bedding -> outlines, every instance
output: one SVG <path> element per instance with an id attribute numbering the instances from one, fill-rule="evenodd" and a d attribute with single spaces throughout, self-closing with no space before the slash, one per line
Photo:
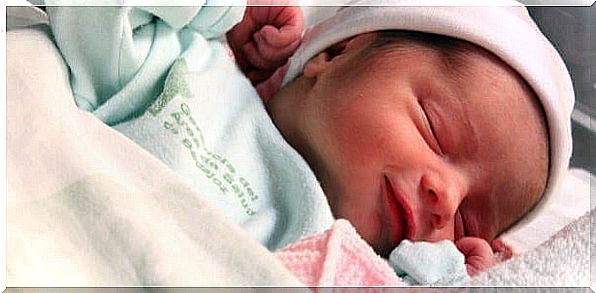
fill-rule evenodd
<path id="1" fill-rule="evenodd" d="M 243 6 L 230 8 L 207 5 L 203 7 L 154 7 L 150 9 L 125 7 L 47 7 L 55 42 L 71 72 L 71 85 L 77 106 L 93 115 L 149 152 L 185 180 L 191 188 L 200 191 L 201 195 L 270 250 L 279 249 L 307 235 L 324 231 L 332 224 L 333 218 L 324 193 L 308 164 L 285 139 L 273 123 L 255 89 L 230 56 L 230 50 L 219 38 L 243 16 Z M 142 19 L 137 21 L 135 15 Z"/>
<path id="2" fill-rule="evenodd" d="M 23 27 L 27 27 L 39 24 L 49 24 L 48 18 L 44 11 L 38 8 L 33 6 L 29 3 L 25 1 L 18 1 L 16 2 L 25 6 L 15 6 L 11 8 L 6 10 L 6 21 L 7 29 L 13 29 Z"/>
<path id="3" fill-rule="evenodd" d="M 8 26 L 7 39 L 7 218 L 7 286 L 93 286 L 154 285 L 173 286 L 295 286 L 314 285 L 299 275 L 295 276 L 289 265 L 263 247 L 194 192 L 167 167 L 141 148 L 88 113 L 77 108 L 74 104 L 68 81 L 68 72 L 46 29 L 41 25 L 34 28 L 22 29 Z M 565 180 L 563 191 L 556 199 L 552 207 L 522 229 L 503 235 L 502 240 L 518 254 L 511 259 L 474 278 L 466 285 L 545 286 L 590 286 L 590 243 L 589 224 L 596 221 L 589 195 L 594 193 L 593 175 L 581 170 L 571 170 Z M 400 285 L 388 275 L 379 274 L 386 277 L 373 285 Z M 326 278 L 330 280 L 341 275 L 329 273 Z M 353 259 L 345 258 L 345 264 L 356 264 Z M 364 257 L 362 267 L 370 265 Z M 370 258 L 370 262 L 380 263 L 377 258 Z"/>
<path id="4" fill-rule="evenodd" d="M 275 253 L 276 257 L 301 281 L 309 287 L 322 286 L 406 286 L 405 282 L 399 277 L 395 273 L 386 261 L 376 254 L 370 246 L 359 236 L 354 228 L 348 221 L 341 219 L 335 222 L 330 229 L 325 232 L 307 237 Z"/>
<path id="5" fill-rule="evenodd" d="M 596 240 L 594 233 L 590 233 L 590 226 L 596 223 L 596 213 L 593 210 L 570 223 L 538 247 L 501 264 L 481 274 L 473 279 L 466 285 L 475 286 L 502 286 L 571 287 L 591 287 L 590 278 L 595 279 L 590 274 L 590 252 L 591 246 Z"/>
<path id="6" fill-rule="evenodd" d="M 388 264 L 377 255 L 373 251 L 356 233 L 353 227 L 346 220 L 338 220 L 329 231 L 309 237 L 275 253 L 285 266 L 301 281 L 308 286 L 406 286 L 408 282 L 394 274 Z M 596 235 L 590 232 L 591 224 L 596 223 L 596 213 L 592 210 L 567 225 L 535 249 L 527 251 L 501 263 L 461 284 L 463 286 L 496 286 L 571 287 L 589 287 L 594 277 L 590 275 L 590 243 L 596 242 Z"/>
<path id="7" fill-rule="evenodd" d="M 553 200 L 552 204 L 538 217 L 529 222 L 522 228 L 516 231 L 509 231 L 500 236 L 501 241 L 506 245 L 511 248 L 514 254 L 522 254 L 535 248 L 546 241 L 568 224 L 577 219 L 596 206 L 596 199 L 591 199 L 592 196 L 596 196 L 596 190 L 595 177 L 584 169 L 571 168 L 563 182 L 563 187 L 561 191 Z"/>
<path id="8" fill-rule="evenodd" d="M 7 233 L 7 283 L 8 287 L 23 286 L 129 286 L 135 285 L 220 286 L 232 285 L 249 286 L 297 286 L 302 285 L 271 253 L 194 192 L 167 167 L 137 145 L 98 120 L 91 114 L 76 108 L 69 85 L 67 69 L 45 29 L 36 28 L 23 30 L 12 30 L 7 33 Z"/>

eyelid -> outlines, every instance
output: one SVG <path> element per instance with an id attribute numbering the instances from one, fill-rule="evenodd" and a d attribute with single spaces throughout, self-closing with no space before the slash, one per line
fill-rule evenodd
<path id="1" fill-rule="evenodd" d="M 431 144 L 431 148 L 440 155 L 443 157 L 444 153 L 436 135 L 435 130 L 429 118 L 428 117 L 427 112 L 423 105 L 423 103 L 419 101 L 418 105 L 419 104 L 423 114 L 423 118 L 426 130 L 429 134 L 429 138 L 433 141 L 429 144 Z"/>

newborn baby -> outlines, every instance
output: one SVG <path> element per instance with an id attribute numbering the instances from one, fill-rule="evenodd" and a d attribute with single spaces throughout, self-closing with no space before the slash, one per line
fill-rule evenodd
<path id="1" fill-rule="evenodd" d="M 303 155 L 319 179 L 335 217 L 348 219 L 377 252 L 386 256 L 404 239 L 434 242 L 446 239 L 452 240 L 465 256 L 469 272 L 474 275 L 492 265 L 495 259 L 489 242 L 520 219 L 538 202 L 545 190 L 548 175 L 549 153 L 547 126 L 543 110 L 534 92 L 517 72 L 495 55 L 472 43 L 441 35 L 401 30 L 384 30 L 356 35 L 331 46 L 317 54 L 304 64 L 302 74 L 287 84 L 276 95 L 268 96 L 271 91 L 260 90 L 270 114 L 287 141 Z M 503 248 L 496 243 L 495 250 Z"/>
<path id="2" fill-rule="evenodd" d="M 243 20 L 233 29 L 221 14 L 215 17 L 206 12 L 220 11 L 211 6 L 198 12 L 179 7 L 179 15 L 152 7 L 142 10 L 108 7 L 94 9 L 48 8 L 55 39 L 73 74 L 72 83 L 77 105 L 87 110 L 152 153 L 188 181 L 191 186 L 270 249 L 278 249 L 301 238 L 328 228 L 334 218 L 347 218 L 369 244 L 385 257 L 403 240 L 426 241 L 452 240 L 465 256 L 470 274 L 494 264 L 493 249 L 500 247 L 491 242 L 553 193 L 569 158 L 569 107 L 558 107 L 557 99 L 572 99 L 568 74 L 551 45 L 533 28 L 525 31 L 535 42 L 512 48 L 504 42 L 491 40 L 500 24 L 487 25 L 487 37 L 462 25 L 453 25 L 454 37 L 448 26 L 436 25 L 451 8 L 361 7 L 344 8 L 329 21 L 317 26 L 306 37 L 287 68 L 281 67 L 299 44 L 302 21 L 297 7 L 251 7 L 245 11 Z M 88 44 L 73 36 L 92 39 L 89 31 L 108 28 L 115 22 L 125 27 L 112 33 L 113 40 L 96 42 L 111 49 L 94 51 L 80 49 Z M 533 58 L 524 55 L 525 46 L 536 52 L 546 51 L 557 65 L 547 70 L 531 68 Z M 236 72 L 218 39 L 224 31 L 240 68 L 261 94 L 265 107 L 245 77 Z M 123 69 L 95 75 L 107 67 L 104 54 L 110 54 Z M 486 9 L 487 19 L 500 20 L 503 8 Z M 476 12 L 481 23 L 484 11 L 477 8 Z M 413 11 L 412 15 L 400 17 L 401 11 Z M 476 45 L 463 39 L 476 39 Z M 107 78 L 116 71 L 118 78 Z M 361 23 L 345 24 L 353 19 Z"/>
<path id="3" fill-rule="evenodd" d="M 491 53 L 470 43 L 443 36 L 406 31 L 385 31 L 361 34 L 334 45 L 312 58 L 304 67 L 304 73 L 272 97 L 268 97 L 281 74 L 271 77 L 283 62 L 271 62 L 274 56 L 292 52 L 298 39 L 293 29 L 300 18 L 297 7 L 276 8 L 285 14 L 282 18 L 297 20 L 282 33 L 278 30 L 262 30 L 252 35 L 247 32 L 254 19 L 268 13 L 259 7 L 250 7 L 246 18 L 227 34 L 241 68 L 257 86 L 273 119 L 288 142 L 303 155 L 319 179 L 335 217 L 348 219 L 380 255 L 386 256 L 404 239 L 434 242 L 446 239 L 452 240 L 466 257 L 469 273 L 474 274 L 494 264 L 493 252 L 488 242 L 528 211 L 538 200 L 544 191 L 548 169 L 548 140 L 543 112 L 532 91 L 517 73 Z M 512 118 L 503 124 L 493 123 L 506 114 Z M 269 43 L 284 45 L 280 50 L 274 50 Z M 270 34 L 267 43 L 262 36 L 266 33 Z M 504 134 L 501 129 L 511 129 Z"/>
<path id="4" fill-rule="evenodd" d="M 291 82 L 268 101 L 268 109 L 284 136 L 308 161 L 317 175 L 336 217 L 349 219 L 363 237 L 382 255 L 387 255 L 402 239 L 433 241 L 453 239 L 464 254 L 476 255 L 472 262 L 490 262 L 492 253 L 487 243 L 523 216 L 538 200 L 544 191 L 548 172 L 548 137 L 543 112 L 533 92 L 516 72 L 492 54 L 470 43 L 438 35 L 400 31 L 386 31 L 358 35 L 333 46 L 317 55 L 305 64 L 303 74 Z"/>
<path id="5" fill-rule="evenodd" d="M 506 257 L 512 254 L 495 238 L 505 231 L 530 219 L 554 193 L 570 155 L 569 115 L 573 101 L 573 92 L 568 74 L 558 54 L 540 33 L 525 9 L 517 7 L 480 8 L 382 7 L 351 7 L 340 9 L 337 15 L 307 33 L 304 43 L 292 59 L 281 90 L 277 94 L 266 97 L 268 111 L 285 137 L 307 160 L 319 179 L 335 216 L 349 219 L 363 237 L 382 255 L 387 255 L 404 239 L 434 242 L 445 239 L 453 240 L 465 256 L 469 273 L 476 274 L 494 263 L 493 250 L 502 252 Z M 356 1 L 352 4 L 367 6 L 368 1 Z M 468 20 L 461 20 L 461 14 L 473 16 Z M 511 25 L 501 25 L 503 19 L 511 20 Z"/>

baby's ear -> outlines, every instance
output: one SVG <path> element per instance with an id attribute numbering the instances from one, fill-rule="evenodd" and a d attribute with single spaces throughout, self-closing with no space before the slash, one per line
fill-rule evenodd
<path id="1" fill-rule="evenodd" d="M 335 44 L 316 55 L 307 62 L 304 68 L 304 76 L 313 78 L 317 76 L 328 68 L 338 58 L 348 53 L 361 48 L 369 43 L 376 38 L 376 33 L 365 33 L 348 38 Z"/>
<path id="2" fill-rule="evenodd" d="M 321 52 L 314 57 L 309 60 L 304 67 L 303 76 L 310 78 L 314 78 L 327 69 L 331 62 L 331 59 L 328 53 L 324 51 L 325 52 Z"/>

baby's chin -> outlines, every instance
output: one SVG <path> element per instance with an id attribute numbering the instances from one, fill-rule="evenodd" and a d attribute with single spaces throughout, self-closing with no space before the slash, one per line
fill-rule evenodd
<path id="1" fill-rule="evenodd" d="M 373 250 L 380 256 L 384 258 L 389 258 L 390 253 L 397 247 L 395 246 L 383 245 L 383 246 L 376 247 L 378 248 L 373 247 Z"/>
<path id="2" fill-rule="evenodd" d="M 387 229 L 381 229 L 382 225 L 378 222 L 371 221 L 370 217 L 364 218 L 365 217 L 356 218 L 352 217 L 348 214 L 342 212 L 340 208 L 334 205 L 333 199 L 328 194 L 327 197 L 334 217 L 337 219 L 343 219 L 348 220 L 355 229 L 360 237 L 370 246 L 371 246 L 376 253 L 383 257 L 388 257 L 391 252 L 397 245 L 391 245 L 391 236 Z"/>
<path id="3" fill-rule="evenodd" d="M 391 239 L 391 235 L 387 231 L 387 229 L 379 229 L 380 231 L 372 234 L 377 234 L 374 236 L 361 234 L 361 237 L 372 247 L 374 251 L 382 257 L 387 258 L 389 255 L 397 246 L 403 239 L 398 239 L 397 243 Z"/>
<path id="4" fill-rule="evenodd" d="M 406 239 L 407 238 L 402 238 L 404 239 L 399 239 L 390 241 L 382 242 L 374 245 L 369 243 L 372 246 L 376 253 L 380 255 L 381 257 L 388 258 L 390 254 L 402 241 Z"/>

